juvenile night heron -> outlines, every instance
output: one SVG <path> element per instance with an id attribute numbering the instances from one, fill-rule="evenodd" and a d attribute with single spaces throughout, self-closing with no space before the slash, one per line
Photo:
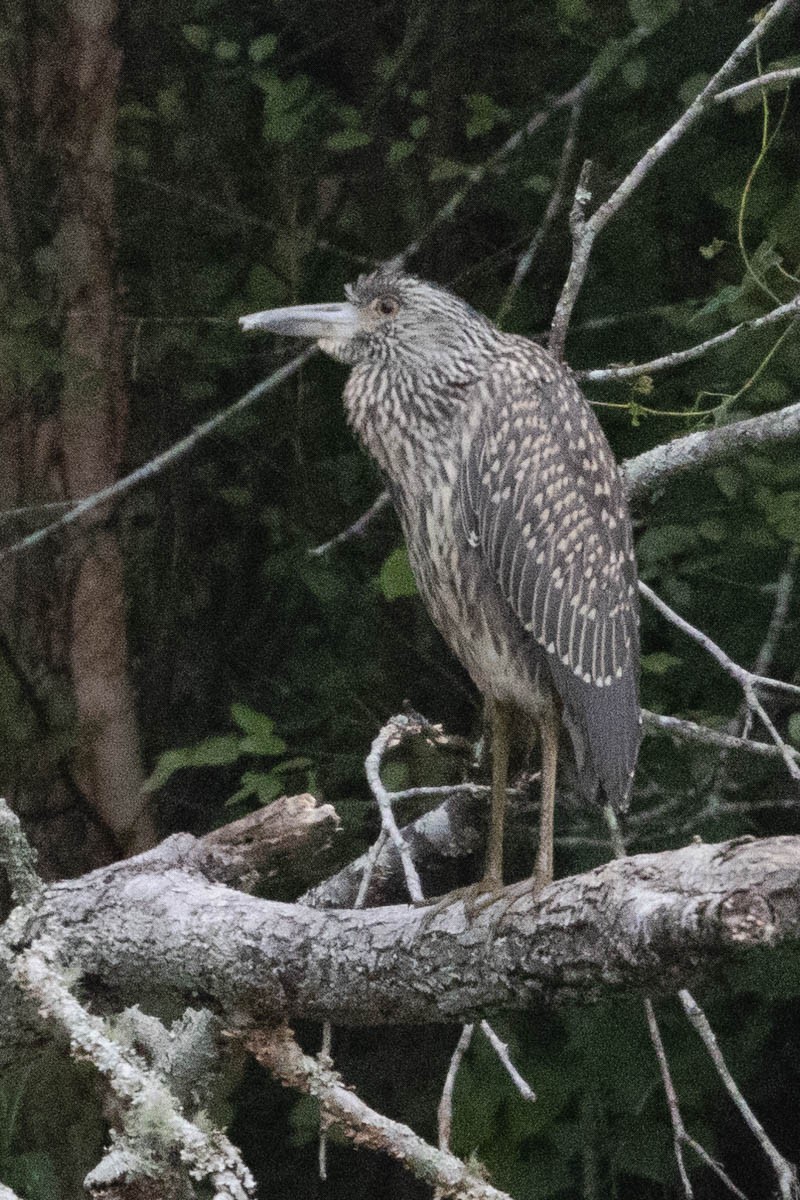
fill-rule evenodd
<path id="1" fill-rule="evenodd" d="M 343 395 L 348 419 L 385 476 L 400 517 L 414 574 L 432 619 L 489 703 L 492 726 L 492 796 L 485 887 L 502 887 L 503 824 L 512 729 L 539 727 L 542 760 L 540 833 L 533 880 L 536 889 L 552 880 L 554 796 L 561 723 L 571 736 L 579 789 L 586 797 L 619 810 L 627 806 L 640 739 L 637 582 L 630 519 L 618 470 L 603 431 L 567 368 L 529 339 L 505 333 L 451 292 L 387 266 L 346 288 L 347 302 L 276 309 L 241 318 L 241 329 L 317 339 L 320 349 L 352 367 Z"/>

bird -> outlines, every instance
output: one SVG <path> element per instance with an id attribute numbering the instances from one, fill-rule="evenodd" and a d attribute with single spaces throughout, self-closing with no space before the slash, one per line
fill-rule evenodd
<path id="1" fill-rule="evenodd" d="M 394 261 L 345 286 L 345 301 L 273 309 L 240 317 L 241 330 L 313 339 L 322 351 L 351 368 L 342 396 L 348 422 L 381 470 L 398 513 L 417 586 L 431 618 L 486 700 L 491 732 L 491 800 L 485 871 L 478 890 L 495 893 L 503 887 L 503 839 L 510 750 L 518 729 L 538 730 L 541 752 L 539 837 L 531 883 L 536 894 L 552 881 L 555 794 L 560 740 L 571 746 L 576 785 L 582 797 L 622 813 L 628 806 L 641 737 L 637 576 L 631 522 L 621 476 L 605 434 L 569 368 L 532 339 L 505 331 L 446 287 L 412 276 Z"/>

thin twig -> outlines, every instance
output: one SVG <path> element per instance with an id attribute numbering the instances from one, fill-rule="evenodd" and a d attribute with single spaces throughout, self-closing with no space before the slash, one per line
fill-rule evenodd
<path id="1" fill-rule="evenodd" d="M 795 543 L 790 548 L 787 556 L 786 565 L 779 577 L 775 586 L 775 596 L 773 609 L 767 631 L 753 667 L 753 675 L 758 676 L 765 676 L 771 667 L 780 637 L 787 619 L 795 581 L 795 573 L 800 557 L 800 547 Z"/>
<path id="2" fill-rule="evenodd" d="M 649 998 L 645 998 L 644 1005 L 650 1038 L 656 1054 L 668 1107 L 673 1133 L 673 1144 L 676 1162 L 685 1198 L 689 1200 L 693 1199 L 693 1190 L 687 1172 L 683 1155 L 684 1141 L 686 1134 L 681 1115 L 677 1096 L 652 1002 Z"/>
<path id="3" fill-rule="evenodd" d="M 704 1012 L 686 989 L 682 989 L 678 995 L 687 1017 L 703 1042 L 722 1082 L 743 1119 L 757 1140 L 776 1173 L 781 1200 L 796 1200 L 799 1194 L 797 1173 L 795 1168 L 776 1148 L 744 1098 L 729 1070 L 721 1053 L 715 1034 Z"/>
<path id="4" fill-rule="evenodd" d="M 387 722 L 374 740 L 365 762 L 366 777 L 380 810 L 382 825 L 387 832 L 400 857 L 409 894 L 413 901 L 420 902 L 424 897 L 420 881 L 407 844 L 403 838 L 397 825 L 392 808 L 392 798 L 380 779 L 381 762 L 386 752 L 397 745 L 407 736 L 421 732 L 420 724 L 399 713 Z"/>
<path id="5" fill-rule="evenodd" d="M 9 509 L 0 510 L 0 522 L 10 521 L 23 517 L 58 509 L 69 508 L 75 500 L 62 500 L 60 501 L 51 501 L 21 506 Z"/>
<path id="6" fill-rule="evenodd" d="M 534 1102 L 537 1098 L 530 1086 L 511 1061 L 507 1044 L 502 1041 L 492 1027 L 486 1020 L 482 1020 L 480 1024 L 481 1031 L 488 1040 L 517 1090 L 524 1100 Z"/>
<path id="7" fill-rule="evenodd" d="M 548 347 L 552 355 L 558 359 L 563 358 L 566 337 L 572 309 L 577 298 L 577 290 L 581 285 L 586 272 L 595 234 L 591 230 L 585 214 L 593 196 L 588 186 L 593 164 L 587 159 L 583 164 L 571 207 L 569 224 L 572 237 L 572 256 L 570 274 L 558 303 L 550 329 Z"/>
<path id="8" fill-rule="evenodd" d="M 738 1200 L 747 1200 L 746 1196 L 733 1182 L 724 1170 L 686 1130 L 680 1111 L 677 1095 L 672 1079 L 666 1054 L 651 999 L 646 998 L 644 1004 L 650 1037 L 656 1054 L 665 1093 L 673 1131 L 673 1143 L 678 1170 L 686 1200 L 692 1200 L 694 1194 L 687 1172 L 683 1155 L 684 1146 L 690 1148 L 710 1170 L 712 1170 Z"/>
<path id="9" fill-rule="evenodd" d="M 456 1079 L 465 1055 L 471 1042 L 474 1031 L 474 1024 L 470 1023 L 463 1026 L 461 1034 L 451 1057 L 444 1083 L 437 1111 L 438 1137 L 438 1146 L 441 1151 L 451 1152 L 451 1144 L 453 1095 Z"/>
<path id="10" fill-rule="evenodd" d="M 714 97 L 715 103 L 721 103 L 739 97 L 754 89 L 763 89 L 800 79 L 800 68 L 795 67 L 771 71 L 719 92 Z"/>
<path id="11" fill-rule="evenodd" d="M 341 531 L 332 538 L 324 543 L 309 549 L 308 554 L 313 557 L 320 557 L 338 545 L 355 539 L 363 535 L 372 521 L 391 501 L 390 493 L 386 490 L 380 493 L 370 507 L 347 528 Z"/>
<path id="12" fill-rule="evenodd" d="M 674 367 L 698 359 L 714 348 L 727 342 L 742 332 L 756 330 L 772 324 L 789 316 L 796 318 L 800 316 L 800 295 L 777 307 L 763 316 L 743 321 L 735 326 L 692 347 L 676 351 L 647 362 L 601 369 L 591 369 L 574 372 L 577 378 L 587 382 L 603 382 L 633 378 Z"/>
<path id="13" fill-rule="evenodd" d="M 123 478 L 79 501 L 58 519 L 11 545 L 0 550 L 0 562 L 31 548 L 110 501 L 116 500 L 139 484 L 153 478 L 195 448 L 199 442 L 291 377 L 316 353 L 316 345 L 308 348 L 257 384 L 230 406 L 199 425 L 189 434 Z"/>
<path id="14" fill-rule="evenodd" d="M 724 84 L 776 20 L 795 4 L 797 0 L 776 0 L 756 25 L 740 43 L 695 99 L 674 123 L 643 155 L 606 201 L 600 205 L 584 224 L 580 241 L 574 246 L 572 259 L 561 295 L 557 304 L 552 326 L 552 339 L 559 353 L 564 343 L 572 312 L 586 275 L 594 239 L 620 210 L 662 157 L 676 145 L 689 129 L 703 114 Z"/>
<path id="15" fill-rule="evenodd" d="M 585 93 L 581 93 L 573 103 L 569 124 L 561 155 L 554 187 L 541 222 L 527 247 L 517 262 L 514 273 L 499 308 L 495 319 L 498 324 L 502 324 L 513 303 L 519 288 L 530 271 L 534 261 L 552 225 L 564 202 L 568 178 L 572 169 L 577 141 L 577 131 L 583 111 Z"/>
<path id="16" fill-rule="evenodd" d="M 780 746 L 747 738 L 737 737 L 688 720 L 642 710 L 643 721 L 646 729 L 725 750 L 746 752 L 761 757 L 785 759 L 785 755 Z M 794 763 L 800 765 L 800 752 L 790 747 L 785 747 Z"/>
<path id="17" fill-rule="evenodd" d="M 326 1068 L 333 1067 L 332 1049 L 333 1027 L 331 1021 L 327 1020 L 322 1025 L 322 1040 L 320 1050 L 317 1057 L 319 1063 Z M 320 1180 L 324 1182 L 327 1180 L 327 1154 L 328 1144 L 327 1129 L 325 1123 L 321 1119 L 318 1146 L 318 1175 Z"/>
<path id="18" fill-rule="evenodd" d="M 672 609 L 645 584 L 640 581 L 639 590 L 652 605 L 675 626 L 701 645 L 742 688 L 747 705 L 758 715 L 780 752 L 789 773 L 794 779 L 800 781 L 800 768 L 796 760 L 796 754 L 781 737 L 759 699 L 755 688 L 760 686 L 800 695 L 800 686 L 754 674 L 737 664 L 706 634 L 691 624 Z"/>
<path id="19" fill-rule="evenodd" d="M 795 582 L 794 576 L 800 553 L 798 546 L 794 543 L 789 549 L 786 566 L 776 582 L 774 604 L 768 628 L 753 667 L 753 674 L 763 677 L 770 670 L 780 637 L 787 619 Z M 734 733 L 741 727 L 741 737 L 749 737 L 752 719 L 752 711 L 744 704 L 741 710 L 729 725 L 729 732 Z"/>

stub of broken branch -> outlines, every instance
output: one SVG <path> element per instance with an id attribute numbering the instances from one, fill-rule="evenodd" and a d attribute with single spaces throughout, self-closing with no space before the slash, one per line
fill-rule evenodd
<path id="1" fill-rule="evenodd" d="M 210 832 L 198 840 L 193 851 L 194 861 L 208 878 L 232 885 L 243 891 L 252 891 L 258 882 L 291 872 L 293 878 L 317 879 L 319 858 L 329 849 L 340 824 L 340 819 L 332 805 L 318 803 L 313 795 L 306 793 L 292 796 L 284 796 L 236 821 Z"/>

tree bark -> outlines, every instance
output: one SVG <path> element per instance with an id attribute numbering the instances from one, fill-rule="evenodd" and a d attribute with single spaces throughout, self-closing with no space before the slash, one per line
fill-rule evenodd
<path id="1" fill-rule="evenodd" d="M 0 67 L 4 141 L 0 164 L 0 227 L 4 288 L 0 293 L 0 318 L 11 334 L 6 344 L 18 349 L 0 367 L 0 406 L 4 432 L 0 471 L 0 502 L 4 508 L 77 498 L 112 482 L 119 474 L 126 432 L 127 408 L 123 351 L 114 277 L 114 143 L 120 56 L 110 32 L 117 15 L 115 0 L 67 0 L 55 9 L 10 7 L 4 31 L 10 52 Z M 143 775 L 133 691 L 128 670 L 124 569 L 117 531 L 108 524 L 108 510 L 98 509 L 70 534 L 67 553 L 58 558 L 51 549 L 3 565 L 0 592 L 3 634 L 0 643 L 0 669 L 14 681 L 2 689 L 13 697 L 19 712 L 10 742 L 16 753 L 0 764 L 3 786 L 29 823 L 46 876 L 85 869 L 120 852 L 152 846 L 156 832 L 140 793 Z"/>
<path id="2" fill-rule="evenodd" d="M 439 908 L 396 906 L 374 909 L 325 911 L 261 900 L 210 882 L 201 869 L 208 849 L 184 833 L 141 856 L 50 887 L 39 901 L 17 909 L 6 926 L 4 959 L 43 938 L 57 949 L 59 961 L 80 972 L 96 1003 L 127 1004 L 141 1002 L 144 990 L 159 1002 L 205 1003 L 228 1015 L 245 1011 L 260 1020 L 325 1019 L 348 1025 L 469 1021 L 491 1009 L 526 1010 L 539 1003 L 589 1002 L 618 993 L 664 994 L 723 975 L 743 950 L 795 943 L 800 937 L 800 836 L 736 841 L 615 860 L 582 875 L 559 880 L 535 898 L 528 883 L 504 889 L 494 901 L 472 914 L 463 899 Z M 0 991 L 0 1045 L 5 1058 L 20 1035 L 18 1000 L 4 966 Z"/>

